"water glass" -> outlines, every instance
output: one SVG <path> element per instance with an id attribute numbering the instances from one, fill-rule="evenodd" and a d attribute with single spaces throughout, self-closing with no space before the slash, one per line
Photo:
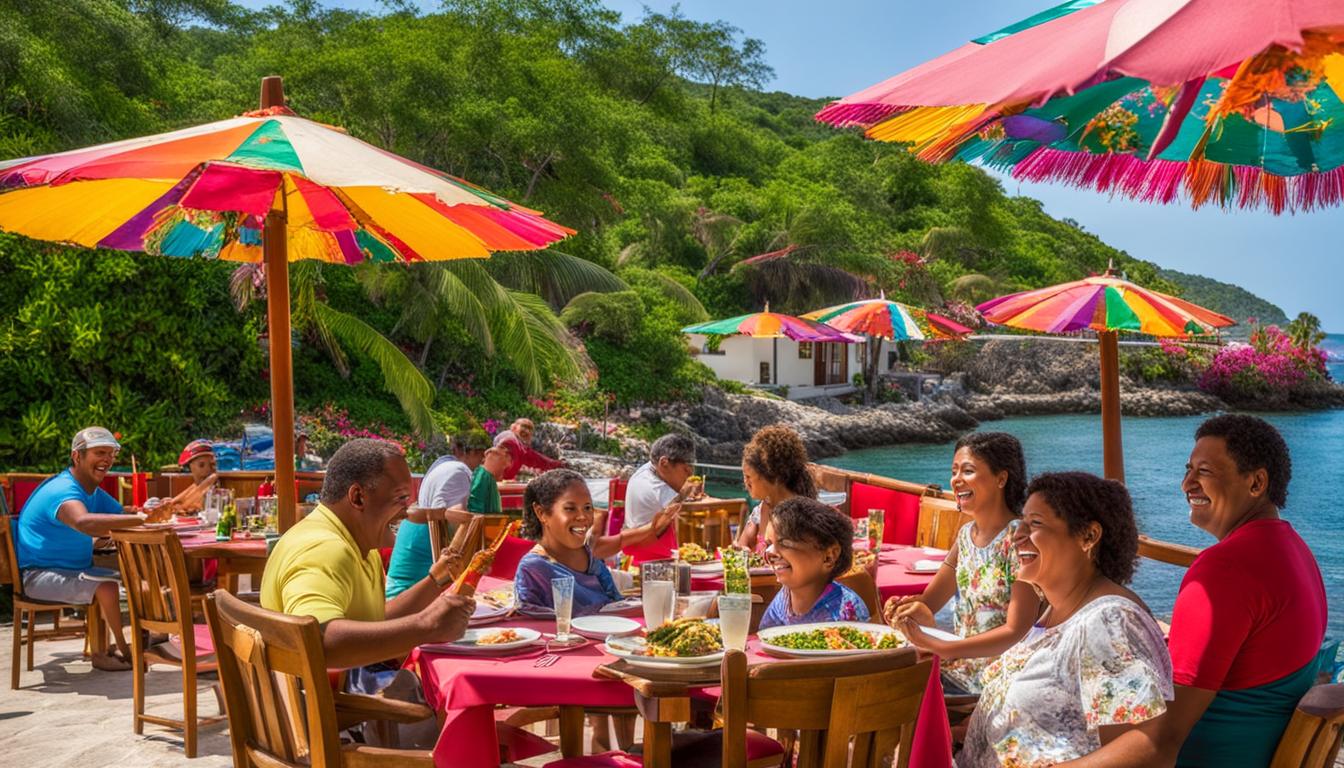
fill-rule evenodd
<path id="1" fill-rule="evenodd" d="M 556 622 L 556 641 L 567 642 L 571 639 L 570 630 L 575 582 L 572 577 L 565 576 L 552 579 L 553 599 Z"/>
<path id="2" fill-rule="evenodd" d="M 718 597 L 719 625 L 725 650 L 745 650 L 750 623 L 752 606 L 750 594 L 725 594 Z"/>
<path id="3" fill-rule="evenodd" d="M 721 559 L 723 564 L 724 580 L 724 592 L 731 594 L 751 594 L 749 573 L 750 557 L 750 550 L 735 548 L 721 549 Z"/>
<path id="4" fill-rule="evenodd" d="M 866 545 L 868 540 L 869 520 L 867 517 L 859 517 L 853 519 L 854 533 L 854 541 L 856 545 L 861 542 Z"/>
<path id="5" fill-rule="evenodd" d="M 641 564 L 642 602 L 646 629 L 650 631 L 672 620 L 675 607 L 675 581 L 676 575 L 675 564 L 669 561 L 660 561 Z"/>
<path id="6" fill-rule="evenodd" d="M 869 549 L 875 552 L 880 551 L 884 535 L 885 510 L 880 508 L 868 509 L 868 518 L 867 529 Z"/>

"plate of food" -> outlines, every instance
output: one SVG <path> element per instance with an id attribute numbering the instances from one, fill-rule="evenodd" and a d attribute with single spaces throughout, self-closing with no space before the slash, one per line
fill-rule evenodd
<path id="1" fill-rule="evenodd" d="M 679 546 L 677 550 L 677 559 L 693 566 L 708 564 L 716 562 L 714 554 L 705 549 L 697 543 L 691 542 Z"/>
<path id="2" fill-rule="evenodd" d="M 600 640 L 605 640 L 609 637 L 623 637 L 632 635 L 641 631 L 642 627 L 640 623 L 627 618 L 611 615 L 590 615 L 572 618 L 571 628 L 578 634 L 591 639 Z"/>
<path id="3" fill-rule="evenodd" d="M 876 651 L 906 648 L 907 642 L 897 630 L 879 624 L 852 622 L 825 622 L 812 624 L 778 626 L 760 630 L 758 636 L 761 649 L 772 655 L 790 657 L 820 657 L 853 655 Z"/>
<path id="4" fill-rule="evenodd" d="M 536 630 L 524 627 L 505 627 L 501 628 L 478 628 L 468 629 L 460 639 L 452 642 L 421 645 L 422 649 L 438 652 L 457 653 L 494 653 L 512 651 L 532 645 L 541 639 L 541 634 Z"/>
<path id="5" fill-rule="evenodd" d="M 637 666 L 651 668 L 692 667 L 712 666 L 720 663 L 724 654 L 721 635 L 717 624 L 700 619 L 678 619 L 649 632 L 646 636 L 608 637 L 601 650 Z"/>
<path id="6" fill-rule="evenodd" d="M 937 573 L 944 563 L 940 560 L 922 559 L 916 561 L 905 568 L 908 573 L 919 574 L 928 574 Z"/>
<path id="7" fill-rule="evenodd" d="M 482 623 L 498 619 L 508 615 L 514 610 L 515 602 L 512 584 L 475 594 L 476 608 L 470 620 L 472 624 Z"/>

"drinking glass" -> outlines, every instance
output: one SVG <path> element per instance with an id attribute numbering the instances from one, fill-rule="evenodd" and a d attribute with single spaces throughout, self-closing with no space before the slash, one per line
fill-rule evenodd
<path id="1" fill-rule="evenodd" d="M 646 631 L 650 631 L 672 620 L 675 606 L 675 563 L 661 561 L 644 563 L 641 567 L 642 600 Z"/>
<path id="2" fill-rule="evenodd" d="M 735 548 L 721 549 L 724 577 L 724 592 L 732 594 L 750 594 L 750 579 L 749 575 L 750 551 L 745 549 Z"/>
<path id="3" fill-rule="evenodd" d="M 880 551 L 884 533 L 885 510 L 880 508 L 868 509 L 867 535 L 868 534 L 869 549 L 875 552 Z"/>
<path id="4" fill-rule="evenodd" d="M 745 650 L 751 616 L 751 594 L 725 594 L 718 597 L 719 625 L 725 649 Z"/>
<path id="5" fill-rule="evenodd" d="M 868 540 L 869 519 L 866 517 L 853 518 L 854 534 L 854 540 L 856 544 L 860 542 L 866 545 Z"/>
<path id="6" fill-rule="evenodd" d="M 560 642 L 567 642 L 571 639 L 570 632 L 575 581 L 572 577 L 565 576 L 552 579 L 553 599 L 556 622 L 556 640 Z"/>

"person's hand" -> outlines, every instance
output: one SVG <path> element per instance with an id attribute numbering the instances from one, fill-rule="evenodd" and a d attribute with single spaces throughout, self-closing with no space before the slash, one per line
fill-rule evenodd
<path id="1" fill-rule="evenodd" d="M 663 509 L 656 513 L 652 521 L 652 526 L 655 532 L 661 532 L 677 520 L 683 508 L 682 502 L 673 502 Z"/>
<path id="2" fill-rule="evenodd" d="M 942 657 L 947 657 L 950 644 L 946 641 L 934 638 L 925 633 L 921 625 L 911 618 L 898 618 L 894 627 L 900 631 L 911 645 L 921 651 Z"/>
<path id="3" fill-rule="evenodd" d="M 468 627 L 469 620 L 475 609 L 474 599 L 444 592 L 421 611 L 421 615 L 424 625 L 425 642 L 451 642 L 461 638 Z"/>
<path id="4" fill-rule="evenodd" d="M 908 595 L 904 596 L 894 596 L 888 599 L 884 605 L 882 611 L 883 618 L 888 625 L 895 627 L 898 610 L 909 603 L 919 601 L 920 595 Z"/>
<path id="5" fill-rule="evenodd" d="M 936 625 L 933 614 L 929 606 L 920 600 L 914 600 L 898 606 L 895 612 L 895 617 L 898 621 L 909 619 L 923 626 L 931 627 Z"/>
<path id="6" fill-rule="evenodd" d="M 436 585 L 442 588 L 448 587 L 460 572 L 463 564 L 463 558 L 462 553 L 448 548 L 443 548 L 440 552 L 438 559 L 432 565 L 429 571 L 429 575 Z"/>
<path id="7" fill-rule="evenodd" d="M 695 500 L 704 496 L 704 483 L 703 478 L 696 476 L 691 476 L 683 485 L 678 493 L 684 500 Z"/>

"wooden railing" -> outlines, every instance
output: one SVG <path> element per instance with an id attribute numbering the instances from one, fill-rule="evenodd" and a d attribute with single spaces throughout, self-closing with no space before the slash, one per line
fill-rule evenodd
<path id="1" fill-rule="evenodd" d="M 857 472 L 828 466 L 812 464 L 813 474 L 822 490 L 845 491 L 847 498 L 851 497 L 851 485 L 856 482 L 884 489 L 947 501 L 955 501 L 955 495 L 936 486 L 918 484 L 868 473 Z M 1152 560 L 1188 568 L 1200 552 L 1198 548 L 1163 541 L 1140 535 L 1139 540 L 1139 555 Z M 945 530 L 939 531 L 938 511 L 931 505 L 922 505 L 919 529 L 922 536 L 924 531 L 931 530 L 938 541 L 935 545 L 945 545 L 948 540 Z M 945 528 L 947 521 L 941 521 Z"/>

